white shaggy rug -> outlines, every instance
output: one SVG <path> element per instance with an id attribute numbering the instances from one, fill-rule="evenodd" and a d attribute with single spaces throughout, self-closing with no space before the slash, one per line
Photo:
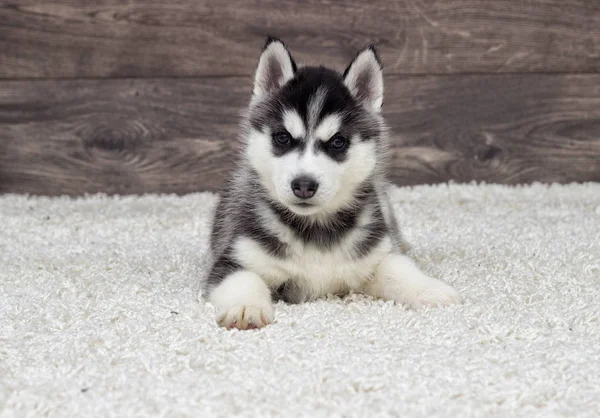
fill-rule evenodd
<path id="1" fill-rule="evenodd" d="M 276 305 L 276 323 L 260 331 L 229 331 L 216 327 L 213 308 L 197 301 L 198 280 L 204 269 L 202 262 L 215 195 L 120 197 L 92 196 L 76 200 L 39 198 L 9 195 L 0 198 L 0 416 L 126 417 L 131 416 L 258 417 L 281 416 L 341 417 L 410 416 L 598 417 L 600 411 L 600 184 L 511 187 L 485 185 L 444 185 L 397 189 L 393 195 L 404 232 L 424 270 L 454 285 L 464 295 L 465 305 L 419 312 L 357 295 L 294 306 Z"/>

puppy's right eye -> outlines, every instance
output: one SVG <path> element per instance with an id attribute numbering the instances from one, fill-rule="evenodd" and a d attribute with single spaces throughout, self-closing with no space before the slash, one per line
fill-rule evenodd
<path id="1" fill-rule="evenodd" d="M 287 132 L 283 131 L 281 132 L 276 133 L 273 135 L 273 139 L 276 144 L 280 146 L 288 146 L 292 143 L 292 139 L 291 135 Z"/>

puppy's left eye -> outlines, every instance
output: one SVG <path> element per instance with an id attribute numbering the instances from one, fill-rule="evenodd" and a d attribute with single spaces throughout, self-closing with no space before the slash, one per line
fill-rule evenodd
<path id="1" fill-rule="evenodd" d="M 347 139 L 340 134 L 336 134 L 329 140 L 329 144 L 331 148 L 338 151 L 346 148 L 348 143 Z"/>
<path id="2" fill-rule="evenodd" d="M 282 132 L 278 132 L 273 135 L 273 139 L 277 145 L 282 146 L 289 146 L 292 142 L 292 138 L 291 136 L 288 132 L 284 131 L 280 131 Z"/>

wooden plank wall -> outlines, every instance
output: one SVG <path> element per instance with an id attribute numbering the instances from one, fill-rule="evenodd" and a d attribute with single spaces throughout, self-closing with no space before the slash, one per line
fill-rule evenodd
<path id="1" fill-rule="evenodd" d="M 600 181 L 600 2 L 585 0 L 406 0 L 402 1 L 248 0 L 176 0 L 167 2 L 102 0 L 94 1 L 4 0 L 0 5 L 0 192 L 48 194 L 183 192 L 217 189 L 231 166 L 239 142 L 236 135 L 239 115 L 248 101 L 257 58 L 267 33 L 283 37 L 300 63 L 323 63 L 342 70 L 360 47 L 372 43 L 378 46 L 385 66 L 386 98 L 384 113 L 391 127 L 394 146 L 393 180 L 400 185 L 472 180 L 502 183 Z"/>

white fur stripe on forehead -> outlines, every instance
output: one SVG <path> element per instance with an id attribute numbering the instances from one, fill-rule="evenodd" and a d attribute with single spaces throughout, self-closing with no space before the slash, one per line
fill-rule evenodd
<path id="1" fill-rule="evenodd" d="M 294 65 L 291 56 L 286 48 L 281 41 L 275 40 L 267 45 L 261 55 L 255 77 L 253 92 L 254 97 L 260 97 L 280 88 L 282 86 L 294 76 Z"/>
<path id="2" fill-rule="evenodd" d="M 314 129 L 317 122 L 323 106 L 327 92 L 327 90 L 324 86 L 320 86 L 315 93 L 311 95 L 308 107 L 308 124 L 310 129 Z"/>
<path id="3" fill-rule="evenodd" d="M 334 135 L 338 132 L 341 126 L 342 119 L 339 114 L 330 114 L 325 117 L 319 124 L 315 130 L 315 137 L 319 140 L 323 141 L 327 141 Z"/>
<path id="4" fill-rule="evenodd" d="M 355 97 L 369 109 L 379 112 L 383 103 L 383 80 L 382 69 L 374 48 L 370 47 L 360 52 L 345 72 L 344 82 L 354 97 Z"/>
<path id="5" fill-rule="evenodd" d="M 289 132 L 291 136 L 297 139 L 303 138 L 306 134 L 306 130 L 302 119 L 295 109 L 287 109 L 283 114 L 283 121 L 285 129 Z"/>

